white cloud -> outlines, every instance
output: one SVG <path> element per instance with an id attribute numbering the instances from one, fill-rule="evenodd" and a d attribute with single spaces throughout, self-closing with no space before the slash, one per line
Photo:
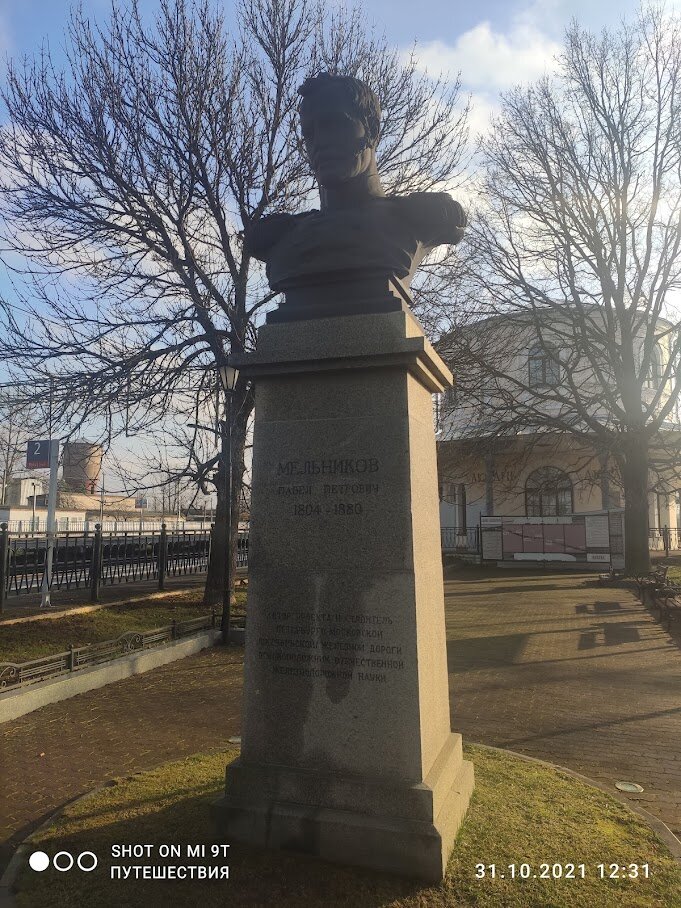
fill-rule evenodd
<path id="1" fill-rule="evenodd" d="M 528 21 L 523 12 L 506 33 L 495 32 L 488 21 L 482 22 L 464 33 L 451 45 L 439 40 L 426 43 L 417 48 L 418 66 L 433 75 L 444 73 L 455 75 L 460 71 L 463 85 L 473 91 L 483 93 L 503 91 L 521 82 L 533 81 L 555 68 L 554 58 L 560 51 L 561 46 Z"/>
<path id="2" fill-rule="evenodd" d="M 562 46 L 538 26 L 539 21 L 554 31 L 552 19 L 560 0 L 535 0 L 516 13 L 507 32 L 494 31 L 489 21 L 481 22 L 459 36 L 452 45 L 439 39 L 417 46 L 417 67 L 432 76 L 449 75 L 453 78 L 460 72 L 464 89 L 470 92 L 472 104 L 469 120 L 469 127 L 472 137 L 488 131 L 491 117 L 499 108 L 499 93 L 509 89 L 518 84 L 532 82 L 556 69 L 556 60 Z"/>
<path id="3" fill-rule="evenodd" d="M 514 22 L 518 24 L 525 24 L 548 31 L 561 32 L 567 20 L 575 14 L 574 10 L 575 5 L 586 0 L 533 0 L 514 15 Z M 627 0 L 601 0 L 602 4 L 609 2 L 623 3 Z"/>
<path id="4" fill-rule="evenodd" d="M 468 126 L 471 138 L 487 132 L 490 126 L 491 118 L 499 109 L 498 98 L 487 93 L 475 91 L 471 93 L 471 107 L 468 119 Z"/>

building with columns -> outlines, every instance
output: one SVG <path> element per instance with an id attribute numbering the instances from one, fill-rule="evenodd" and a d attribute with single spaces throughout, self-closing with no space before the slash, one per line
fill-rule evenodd
<path id="1" fill-rule="evenodd" d="M 480 356 L 488 356 L 494 361 L 494 379 L 484 388 L 475 385 L 475 376 L 468 372 L 438 401 L 438 458 L 441 525 L 462 548 L 482 516 L 547 517 L 592 513 L 624 506 L 623 492 L 614 460 L 585 434 L 581 437 L 542 425 L 531 418 L 536 408 L 560 418 L 560 395 L 552 393 L 565 382 L 565 369 L 572 369 L 572 378 L 588 391 L 590 381 L 596 391 L 585 397 L 593 402 L 592 415 L 599 419 L 600 379 L 590 375 L 588 365 L 575 367 L 574 350 L 568 349 L 567 331 L 558 326 L 551 341 L 552 325 L 544 326 L 540 344 L 532 320 L 515 315 L 490 318 L 469 328 L 468 349 L 479 343 Z M 651 447 L 653 469 L 649 473 L 649 526 L 652 548 L 662 546 L 662 530 L 669 527 L 675 547 L 679 537 L 679 492 L 681 488 L 681 429 L 678 406 L 675 401 Z M 670 397 L 664 382 L 674 328 L 669 323 L 669 333 L 660 332 L 661 338 L 650 355 L 650 367 L 641 392 L 645 404 L 662 408 Z M 471 367 L 449 360 L 453 373 Z M 439 344 L 446 359 L 446 345 Z M 604 407 L 602 419 L 610 417 Z"/>

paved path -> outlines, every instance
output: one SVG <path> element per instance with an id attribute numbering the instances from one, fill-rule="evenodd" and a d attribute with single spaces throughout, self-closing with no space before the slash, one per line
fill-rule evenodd
<path id="1" fill-rule="evenodd" d="M 471 571 L 446 585 L 448 644 L 453 727 L 468 740 L 504 747 L 563 765 L 613 787 L 618 780 L 637 781 L 646 790 L 633 798 L 681 836 L 681 649 L 628 590 L 598 586 L 592 576 L 524 574 L 509 571 L 490 580 L 488 575 Z"/>
<path id="2" fill-rule="evenodd" d="M 619 779 L 638 781 L 646 788 L 639 802 L 681 835 L 681 651 L 629 591 L 596 587 L 592 577 L 516 574 L 486 575 L 471 569 L 446 584 L 453 728 L 464 733 L 466 739 L 509 748 L 562 764 L 610 785 Z M 13 845 L 64 802 L 114 776 L 129 774 L 197 751 L 218 748 L 240 730 L 242 662 L 240 650 L 216 648 L 150 672 L 47 707 L 0 727 L 0 841 Z"/>
<path id="3" fill-rule="evenodd" d="M 0 850 L 5 842 L 4 857 L 41 822 L 65 802 L 111 778 L 143 770 L 201 751 L 225 747 L 228 737 L 239 733 L 242 683 L 242 649 L 215 647 L 183 660 L 43 708 L 0 727 Z"/>

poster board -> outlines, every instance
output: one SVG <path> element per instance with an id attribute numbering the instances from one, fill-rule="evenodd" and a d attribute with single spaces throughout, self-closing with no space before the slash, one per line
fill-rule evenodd
<path id="1" fill-rule="evenodd" d="M 592 566 L 620 568 L 624 566 L 624 523 L 622 510 L 549 517 L 527 517 L 507 516 L 481 517 L 481 561 L 512 562 L 543 562 L 581 564 Z"/>

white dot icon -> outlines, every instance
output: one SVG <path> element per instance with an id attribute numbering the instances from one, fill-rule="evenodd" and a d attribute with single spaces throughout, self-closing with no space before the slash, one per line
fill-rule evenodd
<path id="1" fill-rule="evenodd" d="M 85 872 L 92 872 L 97 866 L 98 860 L 95 854 L 90 851 L 84 851 L 78 857 L 77 862 L 78 868 Z M 85 866 L 84 858 L 87 856 L 91 861 L 90 866 Z"/>
<path id="2" fill-rule="evenodd" d="M 40 872 L 46 870 L 50 862 L 49 856 L 45 852 L 37 851 L 31 854 L 29 858 L 29 865 L 33 871 Z"/>
<path id="3" fill-rule="evenodd" d="M 53 865 L 55 869 L 61 872 L 67 872 L 74 866 L 74 858 L 69 852 L 63 851 L 59 851 L 54 856 L 53 861 Z M 67 862 L 65 866 L 62 866 L 62 862 L 58 860 L 62 857 L 65 857 Z"/>

